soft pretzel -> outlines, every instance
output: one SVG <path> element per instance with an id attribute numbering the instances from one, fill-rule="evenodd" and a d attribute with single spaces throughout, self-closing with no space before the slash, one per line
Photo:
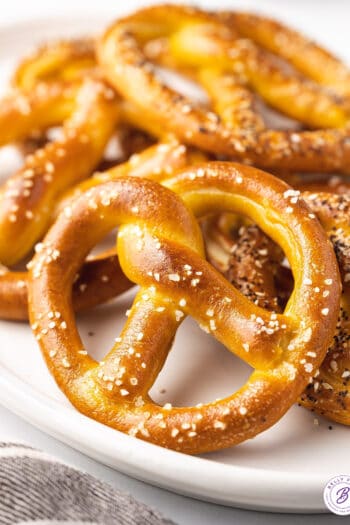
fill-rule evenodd
<path id="1" fill-rule="evenodd" d="M 61 40 L 48 43 L 36 49 L 19 64 L 14 73 L 12 81 L 14 86 L 22 90 L 29 90 L 41 82 L 48 83 L 50 82 L 65 81 L 69 83 L 82 80 L 87 72 L 90 74 L 97 68 L 95 56 L 95 42 L 91 39 L 73 39 L 69 40 Z"/>
<path id="2" fill-rule="evenodd" d="M 272 176 L 255 169 L 233 164 L 214 162 L 186 169 L 162 183 L 180 194 L 181 198 L 155 182 L 125 177 L 90 189 L 72 204 L 70 220 L 62 212 L 43 242 L 43 248 L 35 257 L 31 272 L 29 299 L 31 325 L 48 365 L 58 384 L 73 404 L 83 413 L 109 426 L 157 444 L 190 453 L 198 453 L 234 445 L 266 429 L 281 417 L 301 392 L 323 359 L 337 320 L 340 292 L 338 271 L 334 254 L 319 223 L 309 216 L 309 209 L 300 201 L 289 204 L 290 187 Z M 283 314 L 277 315 L 254 305 L 227 282 L 204 258 L 200 230 L 188 207 L 199 217 L 220 209 L 246 214 L 257 223 L 284 248 L 297 278 L 293 297 Z M 228 398 L 195 407 L 172 408 L 168 403 L 161 407 L 151 401 L 148 392 L 165 360 L 179 324 L 188 313 L 219 340 L 256 369 L 245 386 Z M 122 269 L 128 278 L 141 286 L 123 331 L 110 352 L 99 365 L 87 355 L 76 329 L 71 304 L 70 289 L 76 272 L 93 246 L 118 224 L 119 228 L 117 249 Z M 330 294 L 316 294 L 307 279 Z M 58 254 L 57 259 L 48 261 L 46 253 L 54 248 Z"/>
<path id="3" fill-rule="evenodd" d="M 37 49 L 20 63 L 13 76 L 12 83 L 16 90 L 25 91 L 32 89 L 42 89 L 52 85 L 56 86 L 56 90 L 63 92 L 68 88 L 72 91 L 80 86 L 82 81 L 88 76 L 101 77 L 101 71 L 96 59 L 95 41 L 91 39 L 81 39 L 79 40 L 61 40 L 51 42 Z M 144 131 L 159 139 L 164 138 L 165 133 L 157 121 L 150 118 L 145 118 L 136 107 L 129 102 L 119 99 L 118 103 L 120 120 L 127 124 Z M 69 116 L 70 109 L 67 105 L 63 108 L 66 112 L 60 121 Z"/>
<path id="4" fill-rule="evenodd" d="M 327 233 L 334 247 L 342 274 L 343 288 L 339 318 L 332 344 L 329 349 L 325 360 L 313 380 L 302 395 L 300 401 L 302 405 L 321 414 L 334 421 L 345 424 L 350 425 L 350 384 L 350 326 L 349 322 L 350 308 L 350 290 L 349 286 L 350 270 L 350 232 L 349 228 L 350 200 L 349 194 L 344 196 L 324 193 L 311 193 L 305 192 L 303 197 L 316 214 Z"/>
<path id="5" fill-rule="evenodd" d="M 350 425 L 350 405 L 348 401 L 350 373 L 350 344 L 349 308 L 350 246 L 349 216 L 350 208 L 350 197 L 322 192 L 315 193 L 305 192 L 301 194 L 313 213 L 317 216 L 332 242 L 338 260 L 343 282 L 343 290 L 340 313 L 336 330 L 326 358 L 300 399 L 302 405 L 325 416 L 330 420 Z M 242 226 L 235 234 L 237 220 L 222 216 L 206 224 L 206 232 L 210 240 L 207 244 L 209 258 L 232 283 L 256 304 L 263 304 L 268 308 L 279 311 L 284 291 L 292 292 L 292 277 L 287 268 L 281 267 L 281 254 L 277 254 L 279 260 L 275 260 L 278 247 L 255 225 Z M 249 288 L 242 275 L 249 275 L 253 284 Z M 246 243 L 248 232 L 254 232 Z M 280 284 L 284 282 L 285 289 L 281 292 Z M 316 293 L 328 293 L 320 290 Z M 240 256 L 244 252 L 244 259 Z M 259 249 L 263 245 L 263 250 Z"/>
<path id="6" fill-rule="evenodd" d="M 103 36 L 98 45 L 99 62 L 106 76 L 118 92 L 144 112 L 145 117 L 159 122 L 164 129 L 173 132 L 181 141 L 211 152 L 230 156 L 262 167 L 309 171 L 348 171 L 350 154 L 349 133 L 346 127 L 348 120 L 347 102 L 299 75 L 286 72 L 266 51 L 258 47 L 251 41 L 243 40 L 216 16 L 191 8 L 169 5 L 142 9 L 133 15 L 117 21 Z M 239 110 L 246 113 L 250 103 L 251 96 L 247 88 L 252 87 L 270 104 L 282 111 L 313 127 L 338 129 L 321 129 L 314 131 L 277 131 L 252 127 L 238 128 L 226 119 L 227 113 L 220 103 L 223 97 L 216 87 L 223 84 L 221 75 L 230 76 L 230 93 L 237 88 L 242 95 Z M 182 66 L 194 68 L 213 101 L 215 113 L 203 109 L 164 85 L 156 76 L 154 67 L 143 51 L 144 44 L 160 38 L 167 38 L 173 58 Z M 204 82 L 201 71 L 209 68 L 211 72 Z"/>
<path id="7" fill-rule="evenodd" d="M 105 181 L 128 175 L 132 176 L 150 178 L 154 180 L 160 180 L 175 170 L 203 159 L 202 155 L 189 149 L 175 141 L 169 142 L 152 146 L 138 154 L 131 156 L 128 161 L 115 167 L 104 173 L 99 173 L 76 186 L 63 195 L 56 208 L 56 214 L 62 209 L 68 218 L 71 212 L 70 207 L 75 198 L 88 189 Z M 87 262 L 76 277 L 73 287 L 73 304 L 76 311 L 87 309 L 107 301 L 123 292 L 132 285 L 121 270 L 115 253 L 106 254 Z M 0 270 L 0 319 L 26 320 L 28 316 L 27 285 L 28 276 L 27 272 L 14 272 L 3 266 Z"/>
<path id="8" fill-rule="evenodd" d="M 71 117 L 65 123 L 63 129 L 63 138 L 48 144 L 42 149 L 27 157 L 23 167 L 14 175 L 10 177 L 0 189 L 0 261 L 7 265 L 16 263 L 24 257 L 47 230 L 50 220 L 53 206 L 59 196 L 70 186 L 88 176 L 103 155 L 105 146 L 114 129 L 118 114 L 113 92 L 107 89 L 103 83 L 88 78 L 79 90 Z M 30 111 L 26 119 L 33 122 L 33 116 Z M 8 110 L 6 117 L 15 117 L 14 113 Z M 19 122 L 19 135 L 21 135 L 21 126 Z M 5 136 L 9 133 L 4 127 Z M 55 112 L 55 104 L 52 111 Z"/>
<path id="9" fill-rule="evenodd" d="M 349 97 L 350 93 L 350 72 L 343 62 L 326 50 L 305 36 L 274 19 L 252 13 L 238 12 L 228 12 L 219 14 L 226 23 L 234 26 L 241 36 L 252 40 L 261 46 L 285 59 L 306 76 L 334 91 L 339 95 Z"/>

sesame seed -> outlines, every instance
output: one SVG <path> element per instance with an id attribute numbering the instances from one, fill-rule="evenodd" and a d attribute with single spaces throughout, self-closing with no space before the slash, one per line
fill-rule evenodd
<path id="1" fill-rule="evenodd" d="M 175 273 L 173 273 L 168 275 L 168 279 L 171 281 L 177 282 L 180 281 L 180 277 L 179 274 Z"/>
<path id="2" fill-rule="evenodd" d="M 331 285 L 333 282 L 333 280 L 331 279 L 325 279 L 324 282 L 326 285 Z"/>
<path id="3" fill-rule="evenodd" d="M 247 413 L 247 408 L 245 407 L 240 407 L 239 409 L 239 413 L 242 415 L 246 415 Z"/>
<path id="4" fill-rule="evenodd" d="M 321 314 L 324 316 L 327 316 L 329 312 L 329 308 L 324 308 L 321 310 Z"/>
<path id="5" fill-rule="evenodd" d="M 179 430 L 177 428 L 173 428 L 171 432 L 171 437 L 175 438 L 179 433 Z"/>
<path id="6" fill-rule="evenodd" d="M 167 410 L 171 410 L 172 408 L 172 404 L 170 403 L 166 403 L 163 405 L 163 409 Z"/>

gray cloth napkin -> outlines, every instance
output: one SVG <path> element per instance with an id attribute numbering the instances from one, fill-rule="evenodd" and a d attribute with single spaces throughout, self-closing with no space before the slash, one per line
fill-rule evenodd
<path id="1" fill-rule="evenodd" d="M 25 445 L 14 443 L 0 443 L 0 524 L 43 525 L 95 525 L 99 524 L 104 525 L 175 525 L 172 521 L 165 519 L 156 511 L 139 502 L 127 494 L 117 491 L 107 484 L 86 473 L 77 470 L 44 453 Z"/>

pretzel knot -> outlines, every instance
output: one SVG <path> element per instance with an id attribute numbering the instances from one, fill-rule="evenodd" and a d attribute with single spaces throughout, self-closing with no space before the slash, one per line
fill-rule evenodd
<path id="1" fill-rule="evenodd" d="M 273 55 L 251 40 L 240 38 L 235 27 L 236 17 L 221 17 L 195 9 L 171 5 L 160 5 L 140 10 L 128 17 L 118 20 L 108 29 L 99 42 L 98 51 L 99 62 L 106 77 L 123 97 L 143 110 L 148 119 L 159 121 L 164 129 L 174 133 L 182 142 L 192 144 L 201 149 L 263 167 L 308 171 L 348 171 L 350 154 L 348 101 L 336 89 L 330 90 L 312 80 L 316 75 L 292 56 L 284 54 L 299 70 L 287 71 Z M 149 48 L 152 42 L 166 41 L 166 52 L 160 55 L 160 61 L 172 66 L 181 72 L 190 70 L 190 74 L 203 85 L 211 100 L 214 113 L 199 106 L 162 83 L 157 74 Z M 310 127 L 309 131 L 287 131 L 267 129 L 254 107 L 254 91 L 270 105 Z M 338 86 L 344 73 L 337 60 L 329 55 L 327 64 L 332 63 L 334 71 L 339 71 L 333 83 Z"/>
<path id="2" fill-rule="evenodd" d="M 36 255 L 31 273 L 29 292 L 30 317 L 34 333 L 40 344 L 48 365 L 58 384 L 73 404 L 83 413 L 111 427 L 160 445 L 190 453 L 204 452 L 234 445 L 268 428 L 282 416 L 301 392 L 324 357 L 337 320 L 340 296 L 339 278 L 335 257 L 324 232 L 316 220 L 311 218 L 305 203 L 297 202 L 288 207 L 290 187 L 272 176 L 258 170 L 233 164 L 213 162 L 186 169 L 163 183 L 182 197 L 153 182 L 125 177 L 93 188 L 74 202 L 69 220 L 63 212 L 46 237 L 41 252 Z M 198 218 L 219 209 L 246 214 L 283 247 L 296 277 L 295 291 L 284 313 L 279 315 L 253 305 L 204 259 L 201 232 L 191 209 Z M 160 407 L 150 399 L 148 393 L 165 361 L 179 325 L 186 315 L 191 315 L 205 329 L 255 369 L 245 386 L 227 398 L 203 405 L 174 408 L 168 403 Z M 75 273 L 92 247 L 109 231 L 119 225 L 117 248 L 121 266 L 127 277 L 141 287 L 122 333 L 104 360 L 98 364 L 86 353 L 76 328 L 71 303 L 71 287 Z M 314 292 L 314 285 L 330 291 L 324 296 Z M 48 257 L 52 249 L 56 250 L 57 258 Z"/>

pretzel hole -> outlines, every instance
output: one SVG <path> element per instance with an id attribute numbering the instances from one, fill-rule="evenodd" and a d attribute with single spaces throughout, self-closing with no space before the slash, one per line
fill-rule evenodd
<path id="1" fill-rule="evenodd" d="M 231 395 L 233 390 L 237 390 L 245 384 L 250 375 L 252 370 L 250 366 L 230 352 L 211 335 L 204 332 L 192 318 L 188 317 L 178 328 L 174 343 L 161 371 L 149 393 L 153 401 L 161 406 L 168 402 L 176 406 L 190 406 L 211 401 Z M 84 345 L 84 349 L 98 362 L 102 361 L 125 324 L 125 314 L 131 306 L 137 291 L 135 287 L 111 303 L 79 315 L 77 321 L 78 329 Z"/>
<path id="2" fill-rule="evenodd" d="M 279 312 L 283 311 L 289 299 L 294 287 L 294 281 L 288 260 L 279 246 L 256 225 L 240 216 L 228 214 L 223 214 L 219 216 L 213 216 L 203 222 L 202 228 L 205 232 L 207 256 L 210 262 L 240 291 L 253 303 L 268 310 Z"/>

